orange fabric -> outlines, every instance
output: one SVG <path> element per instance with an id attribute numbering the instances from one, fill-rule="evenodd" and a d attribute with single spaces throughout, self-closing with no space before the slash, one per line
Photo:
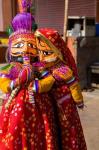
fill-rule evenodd
<path id="1" fill-rule="evenodd" d="M 7 78 L 0 78 L 0 90 L 5 93 L 8 93 L 10 89 L 10 86 L 11 80 Z"/>
<path id="2" fill-rule="evenodd" d="M 50 75 L 45 78 L 46 79 L 39 80 L 39 93 L 47 92 L 50 91 L 55 81 L 55 78 L 54 80 L 53 76 Z"/>

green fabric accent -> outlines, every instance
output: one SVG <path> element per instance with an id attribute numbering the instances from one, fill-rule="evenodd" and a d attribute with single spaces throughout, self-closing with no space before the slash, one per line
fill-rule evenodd
<path id="1" fill-rule="evenodd" d="M 0 67 L 0 71 L 3 72 L 1 71 L 6 71 L 12 68 L 13 65 L 11 64 L 7 64 L 7 65 Z"/>

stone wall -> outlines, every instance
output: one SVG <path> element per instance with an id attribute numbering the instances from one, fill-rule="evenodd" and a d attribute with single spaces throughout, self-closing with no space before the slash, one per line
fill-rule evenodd
<path id="1" fill-rule="evenodd" d="M 99 37 L 85 37 L 83 38 L 78 38 L 77 41 L 77 51 L 76 49 L 77 59 L 76 57 L 77 61 L 78 71 L 80 79 L 81 85 L 82 88 L 87 87 L 87 73 L 89 65 L 96 61 L 98 61 L 99 63 Z"/>
<path id="2" fill-rule="evenodd" d="M 99 37 L 83 37 L 79 38 L 75 39 L 77 38 L 68 37 L 67 41 L 67 45 L 70 49 L 73 55 L 78 68 L 78 71 L 81 85 L 82 89 L 87 87 L 87 70 L 89 65 L 96 61 L 98 61 L 99 63 Z"/>

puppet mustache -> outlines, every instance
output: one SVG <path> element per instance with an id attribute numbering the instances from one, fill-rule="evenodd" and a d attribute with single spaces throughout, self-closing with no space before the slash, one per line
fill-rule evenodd
<path id="1" fill-rule="evenodd" d="M 24 54 L 34 56 L 38 56 L 38 54 L 34 54 L 30 52 L 22 53 L 24 52 L 18 52 L 14 53 L 10 53 L 14 56 L 22 56 Z"/>

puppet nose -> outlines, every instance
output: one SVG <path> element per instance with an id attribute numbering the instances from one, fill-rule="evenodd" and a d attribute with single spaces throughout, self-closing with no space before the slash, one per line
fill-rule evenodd
<path id="1" fill-rule="evenodd" d="M 40 61 L 44 61 L 43 60 L 44 57 L 42 52 L 40 52 L 39 57 Z"/>
<path id="2" fill-rule="evenodd" d="M 27 44 L 24 45 L 23 54 L 26 54 L 28 52 L 28 48 Z"/>

